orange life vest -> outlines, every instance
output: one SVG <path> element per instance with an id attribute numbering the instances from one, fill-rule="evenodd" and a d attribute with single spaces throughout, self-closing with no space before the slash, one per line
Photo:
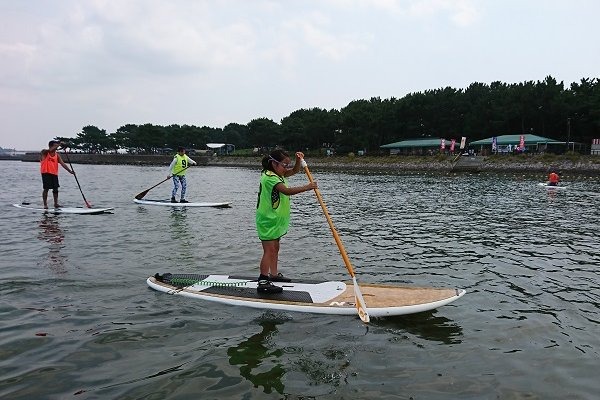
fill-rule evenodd
<path id="1" fill-rule="evenodd" d="M 58 175 L 58 154 L 56 153 L 52 154 L 48 152 L 45 157 L 43 157 L 40 163 L 40 167 L 41 173 L 49 173 L 54 175 Z"/>

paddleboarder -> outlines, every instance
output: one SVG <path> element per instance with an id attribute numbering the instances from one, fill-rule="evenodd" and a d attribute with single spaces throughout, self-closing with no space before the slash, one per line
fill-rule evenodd
<path id="1" fill-rule="evenodd" d="M 179 188 L 181 184 L 181 190 L 180 203 L 185 203 L 189 202 L 185 198 L 187 186 L 185 174 L 187 169 L 190 165 L 196 165 L 197 163 L 188 156 L 184 147 L 179 147 L 178 150 L 169 166 L 170 173 L 167 178 L 173 178 L 173 186 L 171 199 L 171 203 L 177 203 L 176 198 L 177 192 Z"/>
<path id="2" fill-rule="evenodd" d="M 278 272 L 278 256 L 281 237 L 287 233 L 290 219 L 290 196 L 318 188 L 316 182 L 310 182 L 304 186 L 288 187 L 287 178 L 301 171 L 301 161 L 305 155 L 301 152 L 295 152 L 295 164 L 291 165 L 290 156 L 282 150 L 275 150 L 262 159 L 262 169 L 259 188 L 256 215 L 256 224 L 258 236 L 262 243 L 263 253 L 260 264 L 260 274 L 258 279 L 257 292 L 262 293 L 280 293 L 283 289 L 271 282 L 290 282 L 291 280 Z"/>
<path id="3" fill-rule="evenodd" d="M 558 186 L 558 185 L 560 178 L 556 171 L 554 170 L 552 170 L 549 175 L 548 178 L 548 185 L 551 186 Z"/>
<path id="4" fill-rule="evenodd" d="M 71 174 L 75 175 L 74 171 L 63 161 L 60 155 L 57 151 L 58 148 L 63 145 L 60 141 L 52 140 L 48 144 L 48 149 L 44 149 L 41 151 L 40 164 L 40 168 L 43 186 L 42 198 L 43 202 L 43 207 L 47 210 L 48 191 L 52 189 L 54 204 L 54 208 L 59 208 L 61 207 L 58 202 L 58 190 L 59 186 L 58 171 L 58 166 L 59 164 L 67 171 Z"/>

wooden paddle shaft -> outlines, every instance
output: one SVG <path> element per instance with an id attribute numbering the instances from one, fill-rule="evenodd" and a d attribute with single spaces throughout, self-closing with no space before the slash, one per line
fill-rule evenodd
<path id="1" fill-rule="evenodd" d="M 343 260 L 350 275 L 354 278 L 355 274 L 349 258 L 335 227 L 326 207 L 319 190 L 316 187 L 314 190 L 328 223 Z M 314 180 L 305 162 L 304 161 L 303 166 L 306 174 L 310 182 L 314 182 Z"/>
<path id="2" fill-rule="evenodd" d="M 366 307 L 366 303 L 363 297 L 357 282 L 354 271 L 346 251 L 336 230 L 318 188 L 315 188 L 314 190 L 325 216 L 346 267 L 353 280 L 356 308 L 359 316 L 362 321 L 366 323 L 370 322 L 370 317 Z M 302 159 L 302 165 L 310 182 L 314 182 L 313 178 L 304 159 Z"/>

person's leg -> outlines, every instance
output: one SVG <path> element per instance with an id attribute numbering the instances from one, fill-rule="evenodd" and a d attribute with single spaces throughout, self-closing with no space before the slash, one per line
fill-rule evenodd
<path id="1" fill-rule="evenodd" d="M 283 288 L 275 285 L 270 281 L 268 273 L 269 273 L 270 267 L 273 263 L 273 259 L 277 260 L 279 247 L 279 240 L 262 241 L 263 251 L 263 256 L 260 265 L 260 275 L 258 279 L 257 290 L 259 293 L 268 294 L 274 294 L 283 292 Z"/>
<path id="2" fill-rule="evenodd" d="M 271 276 L 277 276 L 278 266 L 278 255 L 280 248 L 280 240 L 276 240 L 274 246 L 273 245 L 274 248 L 271 255 L 271 259 L 269 260 L 270 264 L 269 267 L 269 271 Z"/>
<path id="3" fill-rule="evenodd" d="M 276 240 L 262 241 L 263 253 L 260 264 L 260 274 L 268 278 L 269 272 L 273 270 L 273 265 L 275 265 L 275 272 L 277 269 L 277 261 L 279 249 L 279 239 Z"/>
<path id="4" fill-rule="evenodd" d="M 43 189 L 42 195 L 43 203 L 43 207 L 47 209 L 48 208 L 47 204 L 48 194 L 48 189 Z"/>
<path id="5" fill-rule="evenodd" d="M 179 186 L 179 184 L 178 177 L 174 175 L 172 178 L 173 182 L 173 186 L 171 198 L 171 201 L 174 202 Z"/>
<path id="6" fill-rule="evenodd" d="M 60 188 L 59 182 L 58 175 L 51 175 L 52 183 L 53 198 L 54 202 L 54 206 L 55 208 L 59 208 L 61 207 L 58 202 L 58 196 L 59 186 Z"/>
<path id="7" fill-rule="evenodd" d="M 185 176 L 181 176 L 180 178 L 181 188 L 181 196 L 180 201 L 186 200 L 185 199 L 186 191 L 187 187 L 186 178 Z"/>
<path id="8" fill-rule="evenodd" d="M 53 195 L 54 205 L 55 208 L 59 208 L 60 206 L 58 202 L 58 190 L 56 189 L 55 188 L 52 192 Z"/>

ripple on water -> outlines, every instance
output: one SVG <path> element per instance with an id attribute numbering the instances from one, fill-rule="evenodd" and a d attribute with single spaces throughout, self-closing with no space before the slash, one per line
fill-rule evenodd
<path id="1" fill-rule="evenodd" d="M 359 282 L 466 288 L 468 293 L 458 301 L 431 312 L 374 321 L 366 327 L 358 318 L 269 312 L 207 303 L 156 292 L 146 287 L 145 278 L 158 272 L 256 274 L 262 251 L 253 229 L 258 169 L 200 167 L 189 172 L 189 197 L 201 201 L 232 201 L 233 208 L 218 210 L 172 210 L 132 204 L 132 196 L 164 178 L 164 167 L 82 165 L 76 171 L 88 198 L 95 204 L 115 207 L 115 214 L 80 217 L 44 216 L 7 206 L 0 224 L 3 245 L 0 294 L 0 398 L 67 398 L 77 394 L 91 398 L 357 398 L 592 398 L 597 394 L 598 326 L 600 319 L 599 238 L 600 206 L 599 179 L 571 179 L 567 192 L 550 193 L 537 187 L 540 176 L 416 174 L 355 174 L 312 171 L 356 272 Z M 288 276 L 348 280 L 348 273 L 313 193 L 294 195 L 291 229 L 281 242 L 280 269 Z M 0 193 L 6 205 L 26 199 L 39 202 L 37 164 L 5 162 L 0 179 L 11 190 Z M 79 189 L 61 178 L 61 198 L 66 204 L 81 205 Z M 16 166 L 36 180 L 15 188 L 8 179 Z M 167 183 L 152 190 L 153 196 L 168 197 L 170 188 Z M 304 175 L 290 178 L 293 185 L 306 183 Z"/>

